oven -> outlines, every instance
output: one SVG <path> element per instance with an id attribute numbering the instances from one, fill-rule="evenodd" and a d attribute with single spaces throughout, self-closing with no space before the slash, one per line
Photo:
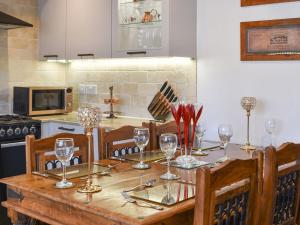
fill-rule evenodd
<path id="1" fill-rule="evenodd" d="M 7 116 L 0 116 L 0 179 L 3 178 L 20 175 L 26 173 L 26 149 L 25 136 L 29 134 L 33 135 L 37 138 L 41 138 L 41 122 L 27 117 L 6 115 Z M 8 217 L 6 209 L 0 205 L 0 225 L 12 225 Z M 0 203 L 6 200 L 6 185 L 0 183 Z"/>
<path id="2" fill-rule="evenodd" d="M 1 143 L 0 146 L 0 179 L 2 178 L 19 175 L 26 173 L 26 164 L 25 145 L 25 141 L 19 141 L 17 142 L 5 143 Z M 3 225 L 11 225 L 9 218 L 6 216 L 7 212 L 5 208 L 4 207 L 0 207 L 0 224 Z M 0 184 L 0 202 L 5 201 L 6 199 L 6 185 L 2 184 Z"/>
<path id="3" fill-rule="evenodd" d="M 73 93 L 72 88 L 58 87 L 14 87 L 13 94 L 14 92 L 13 103 L 13 112 L 16 114 L 29 116 L 40 115 L 62 114 L 65 113 L 72 112 L 73 108 Z"/>

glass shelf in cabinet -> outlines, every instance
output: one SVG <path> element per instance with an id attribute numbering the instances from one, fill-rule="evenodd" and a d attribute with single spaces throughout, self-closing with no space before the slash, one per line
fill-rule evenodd
<path id="1" fill-rule="evenodd" d="M 134 23 L 121 23 L 120 26 L 127 26 L 125 27 L 132 26 L 147 26 L 158 25 L 163 21 L 159 20 L 157 21 L 146 22 L 142 23 L 144 22 Z"/>
<path id="2" fill-rule="evenodd" d="M 132 1 L 122 2 L 120 3 L 121 7 L 123 5 L 133 5 L 137 6 L 137 5 L 152 4 L 154 2 L 162 2 L 162 0 L 139 0 L 137 1 Z"/>

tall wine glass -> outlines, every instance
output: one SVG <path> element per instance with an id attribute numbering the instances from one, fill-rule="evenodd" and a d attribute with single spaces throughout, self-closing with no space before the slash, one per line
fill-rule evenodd
<path id="1" fill-rule="evenodd" d="M 150 168 L 150 165 L 144 163 L 143 159 L 144 149 L 147 145 L 149 141 L 149 129 L 147 128 L 135 128 L 134 131 L 134 139 L 135 143 L 138 147 L 140 150 L 140 162 L 137 164 L 133 165 L 133 168 L 138 169 L 146 169 Z"/>
<path id="2" fill-rule="evenodd" d="M 165 154 L 167 161 L 167 173 L 163 174 L 160 178 L 166 180 L 171 180 L 178 179 L 178 177 L 170 172 L 170 160 L 173 158 L 177 148 L 177 136 L 174 134 L 162 134 L 160 137 L 160 145 L 161 151 Z"/>
<path id="3" fill-rule="evenodd" d="M 197 138 L 198 150 L 197 155 L 207 155 L 207 153 L 203 153 L 202 150 L 202 146 L 203 138 L 206 132 L 206 127 L 204 123 L 202 122 L 200 123 L 198 123 L 196 127 L 195 132 Z"/>
<path id="4" fill-rule="evenodd" d="M 228 159 L 229 157 L 227 155 L 227 149 L 228 143 L 229 143 L 232 136 L 233 136 L 233 132 L 232 127 L 231 125 L 225 125 L 223 124 L 219 126 L 218 131 L 219 137 L 221 141 L 221 143 L 220 147 L 224 149 L 225 154 L 225 158 Z"/>
<path id="5" fill-rule="evenodd" d="M 265 124 L 265 128 L 268 134 L 270 135 L 271 145 L 274 146 L 274 135 L 277 129 L 277 124 L 275 119 L 270 119 L 266 120 Z"/>
<path id="6" fill-rule="evenodd" d="M 59 188 L 69 188 L 74 186 L 72 182 L 67 181 L 66 176 L 66 166 L 73 156 L 74 152 L 74 140 L 71 138 L 58 138 L 60 139 L 56 139 L 55 146 L 55 152 L 57 159 L 61 162 L 63 169 L 63 179 L 59 182 L 56 183 L 56 187 Z"/>

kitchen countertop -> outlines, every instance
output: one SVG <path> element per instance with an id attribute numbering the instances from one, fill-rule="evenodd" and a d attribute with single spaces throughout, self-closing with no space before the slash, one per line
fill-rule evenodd
<path id="1" fill-rule="evenodd" d="M 108 115 L 102 115 L 102 118 L 100 123 L 100 127 L 104 127 L 112 129 L 117 129 L 123 126 L 129 125 L 139 127 L 137 126 L 141 126 L 143 122 L 148 122 L 152 119 L 134 117 L 122 116 L 118 116 L 118 118 L 111 119 L 107 119 L 106 116 Z M 40 116 L 34 117 L 32 118 L 42 121 L 42 123 L 53 122 L 66 123 L 70 124 L 79 125 L 79 123 L 77 119 L 77 112 L 72 112 L 72 113 L 61 115 Z"/>

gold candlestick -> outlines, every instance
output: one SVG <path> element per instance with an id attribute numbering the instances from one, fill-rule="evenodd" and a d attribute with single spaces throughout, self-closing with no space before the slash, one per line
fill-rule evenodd
<path id="1" fill-rule="evenodd" d="M 245 145 L 240 148 L 247 151 L 251 150 L 255 150 L 256 148 L 253 146 L 251 146 L 249 138 L 249 130 L 250 114 L 251 110 L 253 110 L 255 108 L 256 104 L 256 98 L 254 97 L 243 97 L 241 100 L 241 104 L 244 110 L 245 109 L 247 113 L 247 141 Z"/>
<path id="2" fill-rule="evenodd" d="M 98 108 L 87 107 L 83 107 L 78 110 L 78 118 L 80 125 L 84 127 L 86 131 L 86 133 L 88 140 L 88 177 L 85 185 L 79 188 L 77 192 L 84 193 L 93 193 L 101 191 L 102 189 L 99 185 L 95 185 L 92 183 L 91 172 L 92 163 L 91 160 L 92 149 L 93 135 L 93 128 L 95 128 L 99 126 L 100 118 L 100 109 Z"/>

